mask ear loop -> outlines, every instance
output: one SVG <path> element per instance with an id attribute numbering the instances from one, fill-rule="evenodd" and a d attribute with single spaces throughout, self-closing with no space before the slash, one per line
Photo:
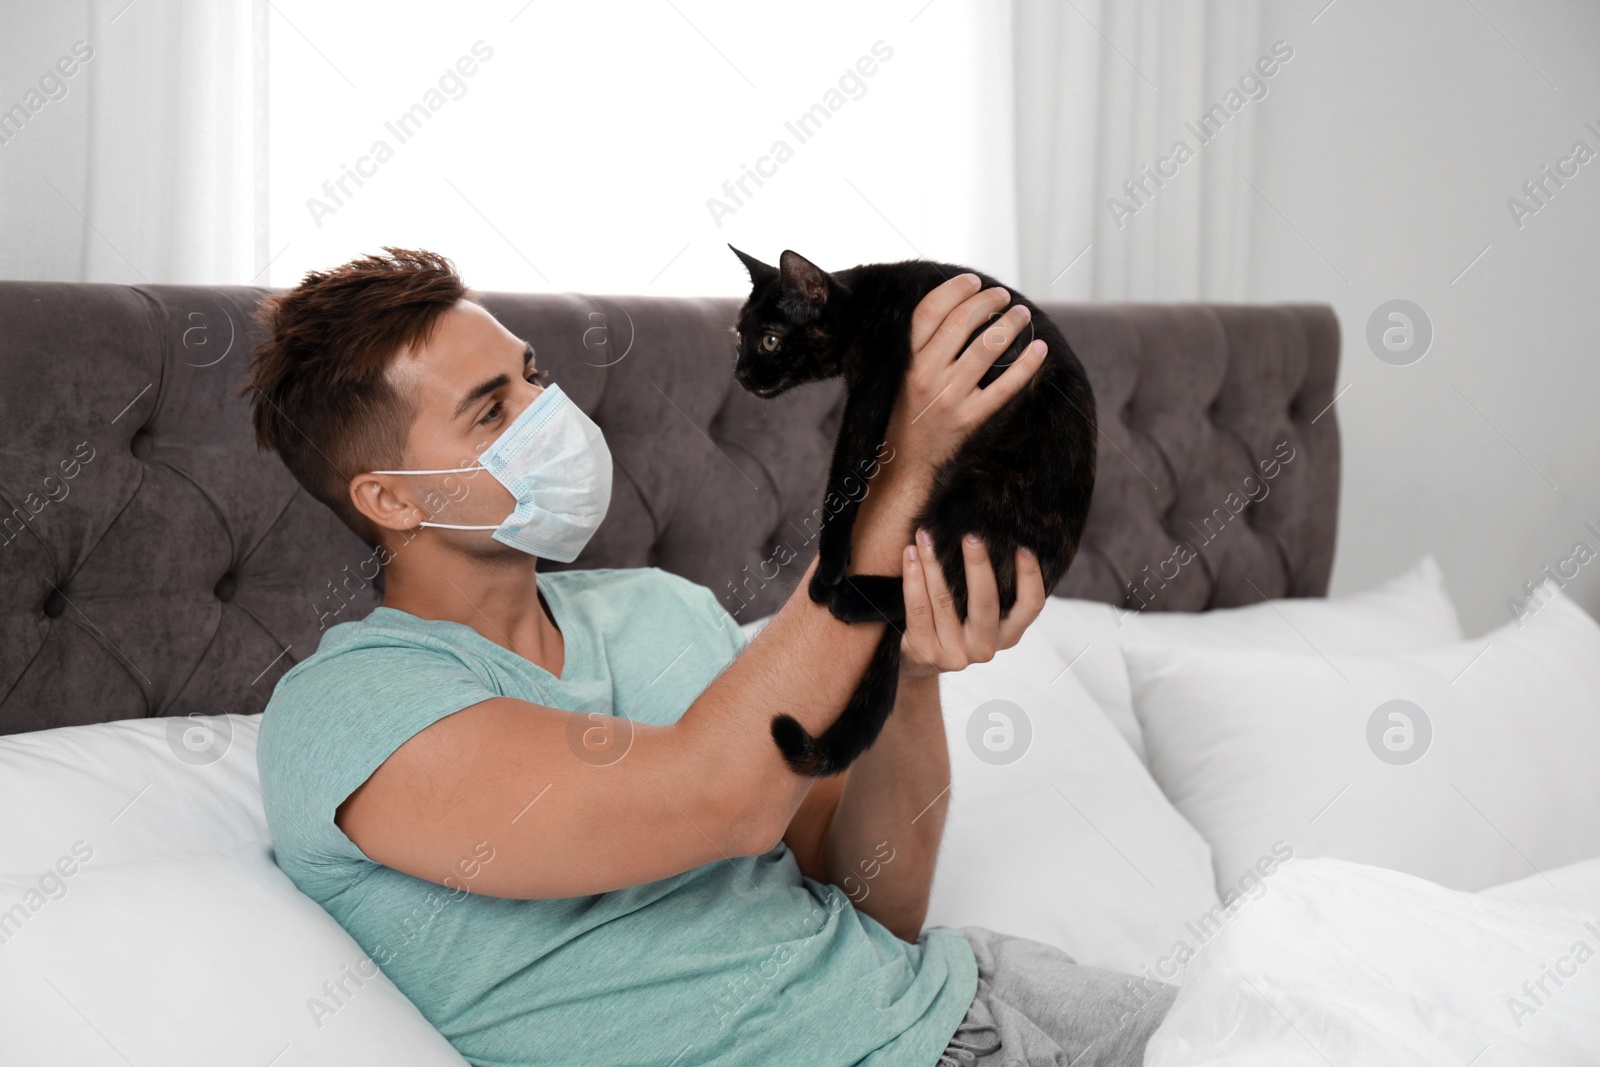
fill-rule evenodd
<path id="1" fill-rule="evenodd" d="M 420 470 L 376 470 L 369 473 L 396 475 L 426 475 L 456 473 L 463 473 L 488 469 L 480 464 L 475 466 L 446 469 Z M 500 525 L 467 525 L 445 524 L 421 521 L 418 526 L 471 531 L 488 530 L 497 530 Z"/>

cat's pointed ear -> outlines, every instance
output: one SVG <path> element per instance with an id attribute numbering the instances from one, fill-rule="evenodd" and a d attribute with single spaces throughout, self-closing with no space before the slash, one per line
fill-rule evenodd
<path id="1" fill-rule="evenodd" d="M 747 269 L 753 283 L 758 284 L 771 279 L 779 273 L 777 269 L 747 254 L 730 244 L 727 246 L 738 256 Z"/>
<path id="2" fill-rule="evenodd" d="M 828 299 L 830 278 L 827 273 L 796 252 L 786 250 L 781 254 L 779 270 L 782 288 L 801 295 L 807 304 L 820 309 Z"/>

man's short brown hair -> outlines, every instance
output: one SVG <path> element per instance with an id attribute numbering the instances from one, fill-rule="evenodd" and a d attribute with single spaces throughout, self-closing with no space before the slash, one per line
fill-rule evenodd
<path id="1" fill-rule="evenodd" d="M 252 415 L 258 447 L 276 452 L 301 485 L 371 545 L 379 544 L 379 530 L 352 505 L 348 486 L 355 474 L 400 464 L 414 413 L 411 402 L 392 387 L 385 372 L 397 356 L 425 344 L 441 316 L 463 299 L 481 302 L 463 283 L 450 260 L 436 253 L 383 246 L 386 256 L 368 255 L 328 271 L 309 271 L 295 289 L 264 297 L 253 316 L 267 334 L 251 358 L 251 379 L 240 390 L 252 394 Z"/>

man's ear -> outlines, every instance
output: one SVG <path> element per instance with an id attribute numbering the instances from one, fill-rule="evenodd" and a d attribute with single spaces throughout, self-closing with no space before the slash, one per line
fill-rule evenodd
<path id="1" fill-rule="evenodd" d="M 746 268 L 753 284 L 760 284 L 773 278 L 779 273 L 777 269 L 747 254 L 730 244 L 727 246 L 737 255 Z"/>
<path id="2" fill-rule="evenodd" d="M 394 491 L 406 481 L 403 477 L 388 478 L 366 472 L 349 479 L 350 504 L 386 543 L 384 562 L 394 557 L 394 550 L 423 532 L 418 523 L 434 519 L 435 511 L 429 509 L 429 504 L 415 504 Z"/>
<path id="3" fill-rule="evenodd" d="M 801 297 L 807 305 L 819 309 L 827 302 L 830 279 L 826 273 L 799 254 L 790 250 L 786 250 L 781 254 L 779 270 L 782 288 Z"/>
<path id="4" fill-rule="evenodd" d="M 405 520 L 405 514 L 411 510 L 403 501 L 392 493 L 380 478 L 370 474 L 359 474 L 351 478 L 349 487 L 350 504 L 367 522 L 384 530 L 397 530 Z"/>

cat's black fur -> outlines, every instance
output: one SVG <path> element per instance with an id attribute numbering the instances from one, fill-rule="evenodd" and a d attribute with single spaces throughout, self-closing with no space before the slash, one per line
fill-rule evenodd
<path id="1" fill-rule="evenodd" d="M 777 269 L 731 247 L 752 275 L 752 293 L 735 320 L 739 351 L 735 377 L 746 390 L 767 398 L 800 384 L 843 375 L 847 398 L 828 476 L 829 497 L 844 503 L 831 515 L 824 509 L 817 566 L 808 594 L 846 622 L 890 622 L 861 683 L 841 716 L 815 739 L 792 716 L 778 715 L 771 734 L 788 762 L 798 773 L 821 777 L 843 771 L 875 741 L 895 702 L 904 615 L 901 576 L 847 575 L 852 531 L 862 494 L 846 492 L 853 471 L 875 470 L 894 401 L 911 362 L 910 327 L 913 310 L 925 294 L 946 280 L 967 271 L 978 275 L 985 289 L 1001 284 L 986 274 L 960 266 L 923 260 L 857 266 L 829 274 L 792 251 L 783 252 Z M 938 471 L 917 523 L 928 529 L 959 618 L 966 618 L 967 594 L 961 538 L 970 531 L 984 538 L 994 568 L 1002 616 L 1016 601 L 1015 551 L 1025 545 L 1038 556 L 1046 590 L 1054 589 L 1078 550 L 1094 484 L 1097 429 L 1093 394 L 1081 364 L 1054 323 L 1024 295 L 1009 291 L 1033 313 L 1030 322 L 979 380 L 987 387 L 1036 336 L 1048 344 L 1045 360 L 1022 390 L 966 439 Z"/>

